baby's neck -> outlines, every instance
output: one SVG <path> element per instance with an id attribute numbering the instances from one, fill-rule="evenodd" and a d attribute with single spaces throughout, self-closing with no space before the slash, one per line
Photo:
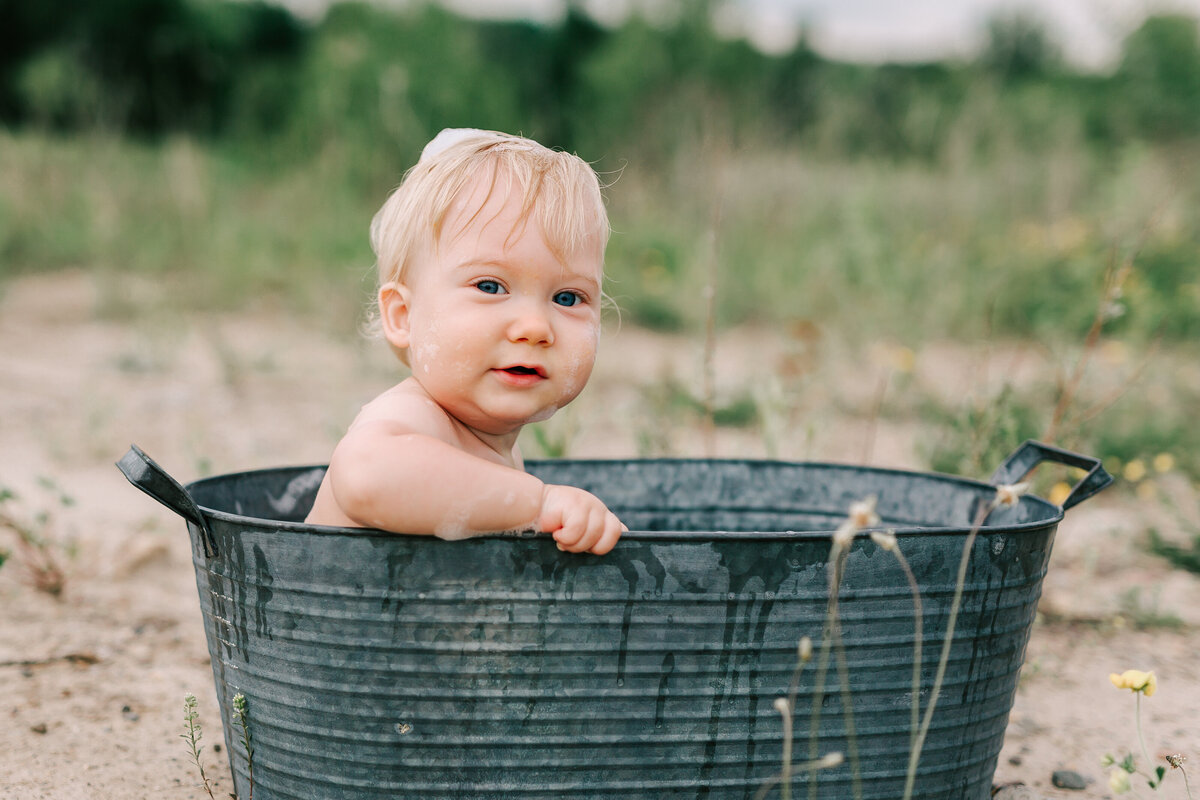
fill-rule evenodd
<path id="1" fill-rule="evenodd" d="M 474 428 L 455 418 L 447 412 L 447 416 L 451 419 L 463 440 L 463 449 L 478 456 L 519 469 L 523 468 L 517 442 L 521 428 L 498 434 L 490 434 Z"/>

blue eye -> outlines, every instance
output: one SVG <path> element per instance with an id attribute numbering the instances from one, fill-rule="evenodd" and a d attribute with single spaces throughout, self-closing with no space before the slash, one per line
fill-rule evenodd
<path id="1" fill-rule="evenodd" d="M 474 286 L 481 291 L 488 294 L 501 294 L 505 291 L 498 281 L 488 279 L 479 281 Z"/>
<path id="2" fill-rule="evenodd" d="M 582 302 L 580 295 L 572 291 L 562 291 L 555 294 L 553 298 L 553 302 L 561 306 L 568 307 L 574 306 Z"/>

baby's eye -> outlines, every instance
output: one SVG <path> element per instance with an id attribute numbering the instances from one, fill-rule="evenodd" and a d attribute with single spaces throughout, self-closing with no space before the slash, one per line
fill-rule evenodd
<path id="1" fill-rule="evenodd" d="M 481 291 L 488 294 L 500 294 L 504 293 L 504 289 L 498 281 L 490 279 L 484 279 L 475 283 L 475 287 Z"/>
<path id="2" fill-rule="evenodd" d="M 568 307 L 574 306 L 583 302 L 583 298 L 577 293 L 573 291 L 560 291 L 554 295 L 553 302 L 561 306 Z"/>

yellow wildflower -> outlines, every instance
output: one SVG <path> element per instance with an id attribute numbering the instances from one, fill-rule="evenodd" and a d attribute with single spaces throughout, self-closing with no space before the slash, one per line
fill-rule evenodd
<path id="1" fill-rule="evenodd" d="M 1153 460 L 1153 465 L 1156 472 L 1161 473 L 1170 472 L 1175 466 L 1175 458 L 1171 453 L 1163 452 L 1155 456 Z"/>
<path id="2" fill-rule="evenodd" d="M 1140 692 L 1149 697 L 1155 693 L 1157 686 L 1157 680 L 1154 671 L 1127 670 L 1119 675 L 1112 672 L 1109 677 L 1114 686 L 1120 689 L 1128 689 L 1134 692 Z"/>
<path id="3" fill-rule="evenodd" d="M 1050 502 L 1060 507 L 1070 494 L 1072 486 L 1065 482 L 1057 482 L 1050 490 L 1048 498 Z"/>
<path id="4" fill-rule="evenodd" d="M 1131 784 L 1128 773 L 1121 767 L 1116 767 L 1111 770 L 1108 782 L 1111 790 L 1117 794 L 1122 794 L 1131 790 Z"/>
<path id="5" fill-rule="evenodd" d="M 1128 481 L 1133 482 L 1137 482 L 1143 479 L 1147 472 L 1145 464 L 1142 459 L 1133 459 L 1124 465 L 1122 475 Z"/>

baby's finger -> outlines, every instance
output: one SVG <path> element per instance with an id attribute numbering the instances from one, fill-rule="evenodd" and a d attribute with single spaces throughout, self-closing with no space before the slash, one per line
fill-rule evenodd
<path id="1" fill-rule="evenodd" d="M 575 513 L 563 513 L 560 527 L 552 533 L 561 550 L 572 550 L 584 533 L 586 524 L 586 515 Z"/>
<path id="2" fill-rule="evenodd" d="M 578 538 L 573 545 L 567 548 L 570 552 L 580 553 L 588 551 L 602 536 L 604 528 L 605 510 L 593 508 L 587 512 Z"/>
<path id="3" fill-rule="evenodd" d="M 603 533 L 598 542 L 591 547 L 590 552 L 599 555 L 604 555 L 611 551 L 619 539 L 621 535 L 626 529 L 615 516 L 609 514 L 605 526 Z"/>

